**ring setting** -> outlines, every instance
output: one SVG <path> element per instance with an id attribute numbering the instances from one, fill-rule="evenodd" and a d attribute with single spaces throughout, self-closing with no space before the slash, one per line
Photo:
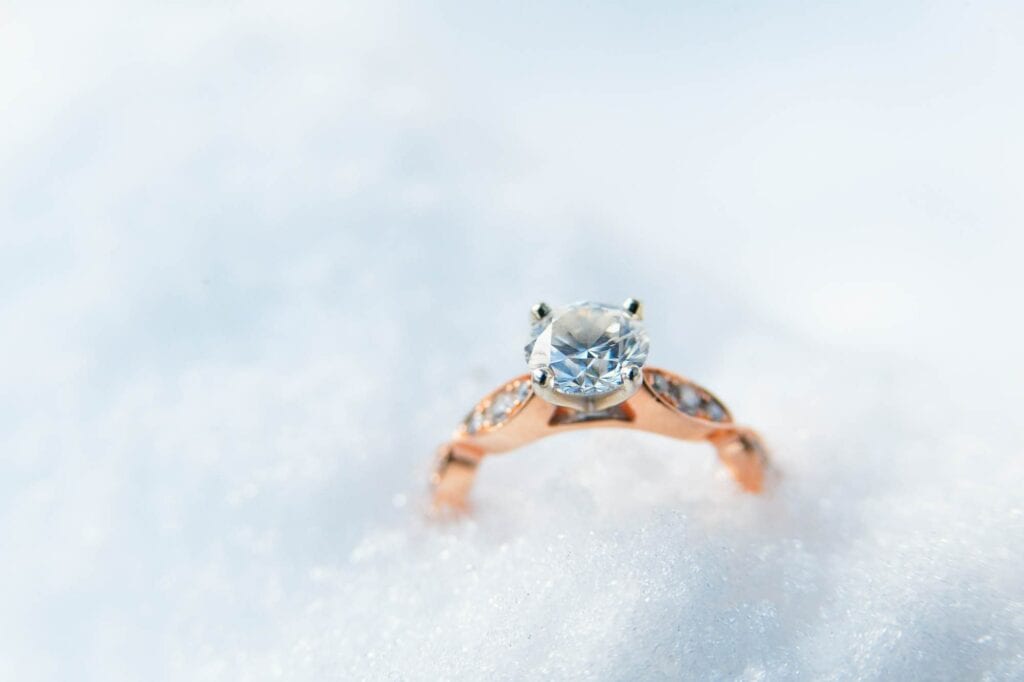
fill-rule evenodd
<path id="1" fill-rule="evenodd" d="M 621 308 L 590 302 L 572 304 L 557 311 L 552 311 L 534 323 L 530 341 L 525 348 L 527 363 L 531 370 L 535 392 L 550 403 L 585 411 L 591 411 L 623 402 L 636 392 L 642 382 L 642 369 L 649 351 L 649 340 L 641 319 L 639 303 L 632 300 Z M 632 312 L 628 305 L 635 303 Z"/>
<path id="2" fill-rule="evenodd" d="M 647 365 L 650 343 L 643 321 L 643 305 L 630 297 L 621 307 L 585 301 L 554 309 L 543 302 L 532 306 L 530 336 L 524 352 L 530 373 L 511 379 L 479 401 L 458 427 L 452 439 L 439 449 L 432 478 L 435 508 L 465 509 L 476 469 L 486 456 L 509 451 L 552 434 L 575 429 L 599 427 L 628 428 L 656 433 L 682 440 L 710 442 L 739 484 L 747 492 L 761 492 L 767 468 L 767 452 L 759 436 L 751 429 L 735 424 L 731 412 L 710 391 L 677 374 Z"/>

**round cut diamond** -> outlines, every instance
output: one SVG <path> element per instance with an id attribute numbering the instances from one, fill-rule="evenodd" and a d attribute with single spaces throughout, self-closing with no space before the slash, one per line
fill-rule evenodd
<path id="1" fill-rule="evenodd" d="M 553 376 L 552 386 L 558 393 L 578 395 L 598 395 L 610 392 L 622 386 L 621 369 L 628 364 L 642 366 L 646 360 L 649 348 L 649 341 L 641 323 L 626 311 L 620 308 L 596 303 L 586 302 L 574 304 L 551 314 L 535 325 L 530 343 L 526 347 L 527 360 L 531 368 L 549 368 Z"/>

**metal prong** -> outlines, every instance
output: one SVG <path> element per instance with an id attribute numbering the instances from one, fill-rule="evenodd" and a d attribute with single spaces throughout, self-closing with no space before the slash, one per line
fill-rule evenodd
<path id="1" fill-rule="evenodd" d="M 539 302 L 531 307 L 531 316 L 534 321 L 539 321 L 545 318 L 551 313 L 551 309 L 549 305 L 543 302 Z"/>
<path id="2" fill-rule="evenodd" d="M 531 375 L 534 394 L 545 402 L 583 412 L 593 412 L 603 410 L 626 401 L 639 390 L 643 383 L 643 374 L 640 366 L 630 363 L 619 368 L 624 381 L 612 390 L 599 395 L 568 394 L 560 392 L 555 388 L 554 372 L 548 365 L 534 369 Z"/>
<path id="3" fill-rule="evenodd" d="M 625 382 L 632 387 L 639 387 L 643 380 L 642 370 L 638 365 L 632 364 L 628 364 L 622 367 L 621 372 L 622 377 Z"/>
<path id="4" fill-rule="evenodd" d="M 643 320 L 643 305 L 639 300 L 632 298 L 627 298 L 623 305 L 623 309 L 633 317 L 639 320 Z"/>

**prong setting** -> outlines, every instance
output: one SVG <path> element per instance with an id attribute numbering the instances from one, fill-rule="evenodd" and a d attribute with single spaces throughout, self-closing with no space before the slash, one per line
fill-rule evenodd
<path id="1" fill-rule="evenodd" d="M 632 386 L 634 390 L 642 384 L 643 380 L 643 375 L 641 367 L 635 364 L 628 364 L 622 367 L 622 376 L 624 384 Z"/>
<path id="2" fill-rule="evenodd" d="M 628 298 L 623 304 L 623 308 L 632 318 L 639 320 L 643 320 L 643 304 L 638 300 L 634 298 Z"/>
<path id="3" fill-rule="evenodd" d="M 600 411 L 626 401 L 639 390 L 643 382 L 642 366 L 646 360 L 649 342 L 642 323 L 633 315 L 640 310 L 638 302 L 622 307 L 590 302 L 580 302 L 552 311 L 531 329 L 532 338 L 525 348 L 527 361 L 533 372 L 531 376 L 534 393 L 546 402 L 586 412 Z"/>
<path id="4" fill-rule="evenodd" d="M 538 322 L 542 320 L 550 314 L 552 310 L 548 304 L 543 302 L 539 302 L 531 307 L 531 318 L 534 322 Z"/>
<path id="5" fill-rule="evenodd" d="M 534 371 L 532 376 L 534 393 L 546 402 L 556 405 L 590 413 L 606 409 L 625 402 L 637 392 L 643 383 L 643 375 L 639 367 L 635 367 L 635 373 L 631 373 L 636 379 L 624 380 L 618 387 L 611 391 L 597 395 L 589 395 L 567 394 L 555 390 L 552 375 L 545 370 L 539 369 Z M 546 372 L 543 376 L 544 382 L 540 382 L 537 372 Z"/>

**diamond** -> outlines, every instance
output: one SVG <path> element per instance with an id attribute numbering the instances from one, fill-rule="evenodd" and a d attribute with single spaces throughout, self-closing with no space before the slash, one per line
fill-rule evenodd
<path id="1" fill-rule="evenodd" d="M 487 410 L 488 423 L 497 424 L 505 420 L 516 405 L 516 395 L 511 391 L 503 391 L 493 398 Z"/>
<path id="2" fill-rule="evenodd" d="M 521 381 L 517 386 L 515 390 L 517 403 L 523 403 L 530 395 L 532 388 L 529 381 Z"/>
<path id="3" fill-rule="evenodd" d="M 659 372 L 652 375 L 650 381 L 653 389 L 658 393 L 668 397 L 670 390 L 670 385 L 667 377 Z"/>
<path id="4" fill-rule="evenodd" d="M 647 372 L 648 380 L 653 391 L 665 402 L 673 407 L 679 407 L 678 403 L 677 392 L 678 386 L 677 382 L 660 371 L 655 370 Z"/>
<path id="5" fill-rule="evenodd" d="M 708 397 L 703 407 L 709 419 L 713 421 L 721 421 L 725 416 L 725 412 L 722 406 L 716 401 Z"/>
<path id="6" fill-rule="evenodd" d="M 475 409 L 468 414 L 464 420 L 464 425 L 467 433 L 474 434 L 479 431 L 484 424 L 484 417 L 482 412 L 478 409 Z"/>
<path id="7" fill-rule="evenodd" d="M 469 435 L 473 435 L 483 431 L 487 431 L 502 424 L 516 414 L 532 393 L 531 383 L 527 380 L 518 380 L 496 392 L 476 406 L 463 420 L 462 429 Z"/>
<path id="8" fill-rule="evenodd" d="M 568 306 L 551 314 L 534 327 L 531 341 L 526 347 L 527 360 L 531 368 L 549 367 L 553 376 L 552 386 L 555 391 L 564 394 L 592 396 L 608 393 L 624 385 L 621 369 L 628 364 L 643 366 L 648 354 L 649 341 L 641 323 L 621 308 L 590 302 L 584 302 Z"/>
<path id="9" fill-rule="evenodd" d="M 681 409 L 690 414 L 695 414 L 700 406 L 701 402 L 701 397 L 695 388 L 689 384 L 683 384 L 678 387 L 678 398 Z"/>

